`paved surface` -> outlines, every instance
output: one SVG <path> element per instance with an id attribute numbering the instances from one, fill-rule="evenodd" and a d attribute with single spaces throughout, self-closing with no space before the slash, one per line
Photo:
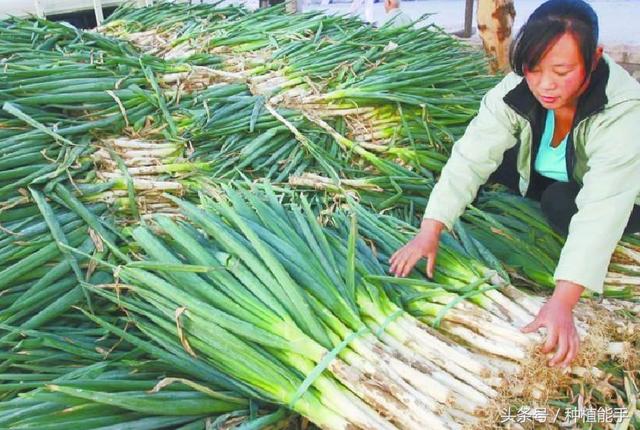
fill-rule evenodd
<path id="1" fill-rule="evenodd" d="M 600 24 L 600 40 L 606 46 L 621 45 L 640 45 L 640 0 L 592 0 L 590 3 L 598 15 Z M 413 18 L 417 18 L 426 13 L 433 13 L 428 22 L 432 22 L 451 32 L 461 30 L 464 24 L 464 18 L 465 0 L 402 0 L 402 9 Z M 523 24 L 534 9 L 544 1 L 541 0 L 514 0 L 517 14 L 514 25 L 516 30 Z M 329 13 L 345 14 L 349 12 L 350 3 L 335 3 L 324 6 L 319 4 L 307 4 L 303 10 L 318 9 L 325 10 Z M 385 17 L 383 2 L 373 4 L 373 12 L 374 22 L 379 23 L 383 22 Z"/>

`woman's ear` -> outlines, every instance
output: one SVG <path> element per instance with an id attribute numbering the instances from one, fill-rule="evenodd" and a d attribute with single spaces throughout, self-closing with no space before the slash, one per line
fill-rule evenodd
<path id="1" fill-rule="evenodd" d="M 602 57 L 603 53 L 603 45 L 598 45 L 595 52 L 594 59 L 593 57 L 592 71 L 595 70 L 599 62 Z"/>

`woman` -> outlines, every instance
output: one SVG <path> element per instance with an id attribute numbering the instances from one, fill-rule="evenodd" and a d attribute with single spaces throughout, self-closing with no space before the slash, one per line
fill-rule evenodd
<path id="1" fill-rule="evenodd" d="M 640 84 L 604 54 L 598 43 L 598 23 L 594 10 L 584 0 L 549 0 L 535 10 L 517 36 L 511 51 L 511 64 L 513 71 L 484 97 L 477 117 L 471 122 L 462 138 L 457 142 L 428 203 L 419 234 L 390 258 L 391 272 L 398 276 L 406 276 L 421 258 L 427 258 L 427 275 L 432 278 L 441 231 L 451 226 L 474 198 L 480 186 L 488 180 L 500 182 L 529 197 L 540 200 L 543 212 L 554 229 L 567 235 L 554 276 L 556 283 L 554 291 L 533 322 L 521 330 L 528 333 L 545 326 L 548 333 L 542 352 L 556 351 L 548 364 L 565 367 L 578 355 L 579 343 L 572 312 L 584 288 L 601 293 L 611 254 L 622 234 L 640 230 Z"/>

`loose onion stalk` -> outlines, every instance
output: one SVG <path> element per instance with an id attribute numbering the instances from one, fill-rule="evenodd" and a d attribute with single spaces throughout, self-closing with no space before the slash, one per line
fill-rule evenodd
<path id="1" fill-rule="evenodd" d="M 298 176 L 290 176 L 288 183 L 301 192 L 315 192 L 323 195 L 327 194 L 333 202 L 339 199 L 346 200 L 346 195 L 356 199 L 359 203 L 376 211 L 391 214 L 399 219 L 412 220 L 419 216 L 427 200 L 424 192 L 432 187 L 433 181 L 429 179 L 393 176 L 371 177 L 361 177 L 357 172 L 347 171 L 344 175 L 350 179 L 333 180 L 324 176 L 308 173 Z"/>

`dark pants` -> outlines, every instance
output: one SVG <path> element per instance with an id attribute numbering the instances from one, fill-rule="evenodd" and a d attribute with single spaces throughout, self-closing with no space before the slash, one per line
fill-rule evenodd
<path id="1" fill-rule="evenodd" d="M 547 221 L 555 231 L 566 236 L 572 216 L 578 211 L 575 201 L 580 187 L 575 181 L 559 182 L 540 175 L 534 170 L 526 197 L 539 201 L 544 215 Z M 489 183 L 499 183 L 506 186 L 515 192 L 519 192 L 519 174 L 517 170 L 517 148 L 513 148 L 505 152 L 503 162 L 489 179 Z M 635 204 L 624 233 L 626 234 L 640 232 L 640 206 Z"/>

